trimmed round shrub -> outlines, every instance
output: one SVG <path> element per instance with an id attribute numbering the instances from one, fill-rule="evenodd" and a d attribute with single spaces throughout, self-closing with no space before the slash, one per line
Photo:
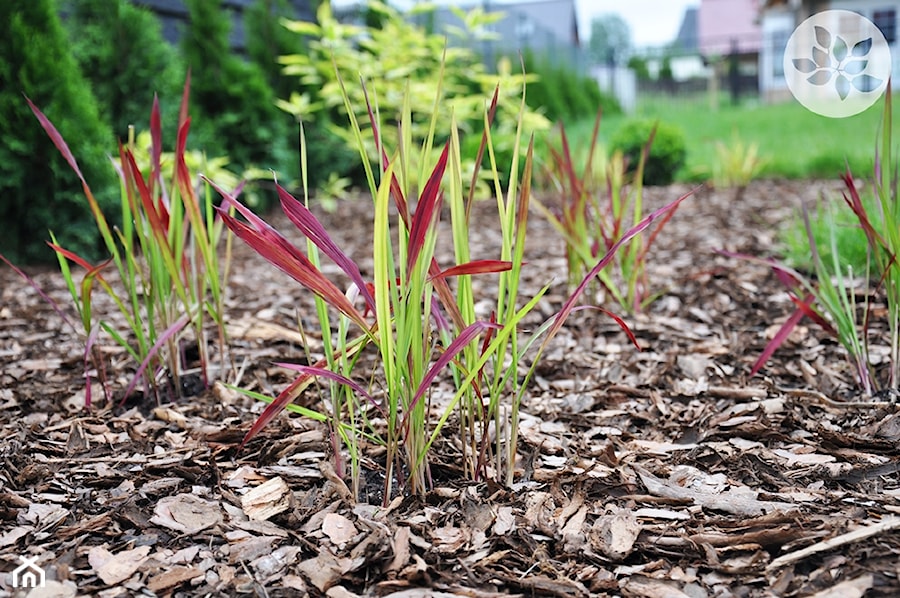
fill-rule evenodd
<path id="1" fill-rule="evenodd" d="M 643 180 L 644 185 L 667 185 L 673 182 L 679 169 L 686 163 L 686 143 L 685 136 L 681 129 L 673 125 L 649 120 L 636 120 L 625 123 L 613 136 L 610 143 L 611 151 L 620 150 L 627 159 L 629 172 L 634 172 L 637 168 L 644 148 L 655 126 L 656 131 L 644 169 Z"/>

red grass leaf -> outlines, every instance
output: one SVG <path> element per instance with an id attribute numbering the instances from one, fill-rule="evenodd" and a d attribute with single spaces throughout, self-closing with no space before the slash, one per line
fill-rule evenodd
<path id="1" fill-rule="evenodd" d="M 163 242 L 163 246 L 168 233 L 169 221 L 169 214 L 167 209 L 161 201 L 155 201 L 152 192 L 152 183 L 148 186 L 131 152 L 124 149 L 120 143 L 120 156 L 126 181 L 126 188 L 131 186 L 127 184 L 130 179 L 138 193 L 144 212 L 157 239 Z"/>
<path id="2" fill-rule="evenodd" d="M 358 383 L 342 375 L 323 367 L 309 366 L 298 364 L 278 362 L 274 365 L 296 371 L 300 373 L 316 377 L 321 377 L 326 378 L 347 386 L 363 397 L 377 409 L 383 417 L 387 417 L 381 405 Z"/>
<path id="3" fill-rule="evenodd" d="M 798 308 L 782 325 L 772 339 L 766 346 L 754 364 L 751 370 L 751 377 L 755 375 L 765 364 L 775 352 L 788 337 L 797 324 L 801 321 L 804 315 L 803 310 Z M 813 295 L 807 295 L 805 300 L 808 306 L 813 299 Z"/>
<path id="4" fill-rule="evenodd" d="M 457 276 L 493 273 L 497 273 L 511 270 L 513 266 L 512 262 L 500 260 L 476 260 L 454 266 L 442 271 L 438 274 L 430 277 L 430 280 L 444 279 Z"/>
<path id="5" fill-rule="evenodd" d="M 492 125 L 494 121 L 498 104 L 500 88 L 498 84 L 495 88 L 488 110 L 486 128 L 482 133 L 480 144 L 476 155 L 472 177 L 470 184 L 468 197 L 466 203 L 466 223 L 470 221 L 471 206 L 474 200 L 474 195 L 477 188 L 478 178 L 487 145 L 488 135 L 488 130 Z"/>
<path id="6" fill-rule="evenodd" d="M 26 95 L 26 101 L 43 128 L 69 165 L 79 178 L 92 213 L 105 240 L 109 241 L 112 237 L 108 224 L 85 179 L 74 157 L 65 141 L 59 132 L 44 114 L 32 103 Z"/>
<path id="7" fill-rule="evenodd" d="M 499 325 L 481 321 L 477 321 L 464 328 L 460 333 L 451 343 L 435 362 L 423 378 L 407 411 L 407 415 L 412 412 L 417 403 L 424 395 L 439 372 L 445 367 L 470 343 L 483 331 L 489 329 L 500 329 Z"/>
<path id="8" fill-rule="evenodd" d="M 131 394 L 146 370 L 161 348 L 170 341 L 172 337 L 176 335 L 190 322 L 189 314 L 185 314 L 180 318 L 161 334 L 137 369 L 134 376 L 125 391 L 125 393 L 120 403 L 120 407 L 124 405 L 127 399 Z"/>
<path id="9" fill-rule="evenodd" d="M 179 129 L 184 122 L 189 118 L 189 101 L 190 93 L 191 73 L 191 69 L 188 68 L 186 75 L 179 112 Z"/>
<path id="10" fill-rule="evenodd" d="M 314 377 L 309 374 L 302 374 L 296 379 L 286 388 L 265 408 L 245 435 L 238 449 L 240 451 L 286 407 L 306 388 L 314 381 Z M 324 358 L 314 364 L 314 368 L 324 369 L 328 363 Z"/>
<path id="11" fill-rule="evenodd" d="M 341 269 L 357 286 L 366 304 L 366 310 L 375 311 L 375 303 L 374 298 L 363 278 L 358 266 L 337 246 L 320 222 L 305 205 L 294 197 L 281 186 L 276 184 L 277 190 L 283 211 L 301 232 L 338 265 Z"/>
<path id="12" fill-rule="evenodd" d="M 347 316 L 362 328 L 367 330 L 368 326 L 364 318 L 340 289 L 319 271 L 304 254 L 267 223 L 219 186 L 203 177 L 223 198 L 223 204 L 216 208 L 225 225 L 265 259 Z M 246 217 L 251 224 L 244 223 L 228 214 L 227 205 L 234 206 L 240 214 Z"/>
<path id="13" fill-rule="evenodd" d="M 360 81 L 366 104 L 368 116 L 373 130 L 374 137 L 376 144 L 376 151 L 381 155 L 382 169 L 382 173 L 387 172 L 390 160 L 383 146 L 383 141 L 381 137 L 379 124 L 375 115 L 373 106 L 370 100 L 364 78 L 360 77 Z M 394 200 L 400 216 L 407 228 L 410 226 L 410 217 L 408 204 L 395 174 L 392 174 L 390 185 L 391 194 Z"/>
<path id="14" fill-rule="evenodd" d="M 445 144 L 444 148 L 437 162 L 422 191 L 413 218 L 409 238 L 407 262 L 407 272 L 409 277 L 415 267 L 429 231 L 432 231 L 440 215 L 442 200 L 441 183 L 446 167 L 449 155 L 449 144 Z"/>
<path id="15" fill-rule="evenodd" d="M 564 322 L 574 309 L 576 302 L 593 278 L 599 274 L 612 260 L 620 247 L 645 230 L 654 222 L 671 210 L 675 209 L 681 202 L 689 196 L 690 192 L 654 211 L 633 227 L 624 233 L 620 239 L 612 246 L 606 254 L 589 272 L 562 306 L 542 343 L 542 349 L 556 335 Z"/>
<path id="16" fill-rule="evenodd" d="M 876 230 L 869 218 L 858 191 L 852 174 L 849 170 L 841 176 L 848 190 L 842 193 L 844 200 L 854 213 L 859 221 L 860 225 L 866 236 L 870 247 L 873 249 L 880 247 L 887 249 L 888 245 Z"/>
<path id="17" fill-rule="evenodd" d="M 262 230 L 255 229 L 229 215 L 226 210 L 219 208 L 219 214 L 225 224 L 233 233 L 244 241 L 261 256 L 355 322 L 366 331 L 368 327 L 363 317 L 339 288 L 326 277 L 313 265 L 305 255 L 282 236 L 269 227 Z"/>
<path id="18" fill-rule="evenodd" d="M 41 288 L 35 280 L 11 262 L 0 252 L 0 261 L 5 263 L 31 286 L 54 310 L 73 330 L 77 330 L 72 321 L 60 305 Z M 52 247 L 56 247 L 49 243 L 48 243 Z"/>

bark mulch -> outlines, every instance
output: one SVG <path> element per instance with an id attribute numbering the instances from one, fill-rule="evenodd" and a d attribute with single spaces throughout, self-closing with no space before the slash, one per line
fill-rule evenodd
<path id="1" fill-rule="evenodd" d="M 383 508 L 376 479 L 378 451 L 367 457 L 369 501 L 354 502 L 333 468 L 326 428 L 285 412 L 240 454 L 236 446 L 264 405 L 218 384 L 206 390 L 185 385 L 185 397 L 162 403 L 138 396 L 121 406 L 105 407 L 98 384 L 93 385 L 94 411 L 86 413 L 81 340 L 43 300 L 7 267 L 0 273 L 0 595 L 25 596 L 13 586 L 12 572 L 28 557 L 46 572 L 47 585 L 27 596 L 299 596 L 484 597 L 500 595 L 677 598 L 792 596 L 843 597 L 900 596 L 900 419 L 896 402 L 860 400 L 842 349 L 809 322 L 803 322 L 760 375 L 749 377 L 750 366 L 793 306 L 768 269 L 717 254 L 715 248 L 764 255 L 776 252 L 776 230 L 804 200 L 839 188 L 833 182 L 758 182 L 736 201 L 731 191 L 702 191 L 684 202 L 651 255 L 651 279 L 664 294 L 644 313 L 628 319 L 643 350 L 637 353 L 615 323 L 596 311 L 577 311 L 546 353 L 522 410 L 518 476 L 513 487 L 461 480 L 452 423 L 433 455 L 434 488 L 423 497 L 398 495 Z M 237 248 L 228 306 L 232 354 L 240 374 L 237 385 L 272 395 L 291 382 L 291 373 L 273 363 L 306 359 L 296 320 L 312 324 L 310 296 L 241 246 Z M 566 292 L 562 242 L 537 214 L 529 226 L 529 274 L 522 279 L 526 293 L 557 279 L 541 314 L 545 318 L 561 305 Z M 370 204 L 363 200 L 343 203 L 322 218 L 352 257 L 369 255 Z M 484 202 L 473 230 L 475 257 L 495 257 L 498 239 L 488 226 L 492 202 Z M 105 345 L 108 383 L 121 394 L 135 368 L 126 353 Z M 65 304 L 66 288 L 53 270 L 28 269 L 50 295 Z M 649 190 L 651 205 L 679 196 L 686 187 Z M 886 335 L 871 339 L 874 355 L 885 355 Z M 298 400 L 316 408 L 321 397 L 310 390 Z M 274 218 L 279 229 L 290 230 L 285 218 Z"/>

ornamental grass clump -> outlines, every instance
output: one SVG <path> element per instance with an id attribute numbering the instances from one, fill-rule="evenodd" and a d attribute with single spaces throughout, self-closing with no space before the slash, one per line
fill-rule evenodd
<path id="1" fill-rule="evenodd" d="M 599 160 L 598 137 L 602 114 L 598 110 L 584 163 L 580 169 L 573 156 L 564 125 L 560 122 L 560 147 L 549 146 L 550 157 L 547 169 L 558 203 L 535 203 L 565 240 L 570 285 L 574 287 L 602 256 L 610 251 L 623 236 L 643 219 L 643 172 L 655 135 L 655 129 L 651 130 L 630 176 L 628 159 L 618 150 L 605 160 L 605 170 L 599 177 L 596 164 Z M 611 267 L 600 272 L 596 278 L 606 294 L 614 300 L 619 309 L 631 314 L 641 311 L 658 296 L 650 288 L 646 270 L 647 255 L 655 239 L 674 213 L 673 208 L 655 225 L 647 238 L 640 237 L 616 253 Z"/>
<path id="2" fill-rule="evenodd" d="M 175 151 L 170 173 L 163 171 L 161 120 L 158 100 L 154 99 L 150 118 L 151 156 L 149 174 L 140 171 L 133 146 L 120 144 L 116 168 L 121 182 L 121 222 L 114 225 L 107 220 L 61 134 L 36 106 L 27 100 L 35 116 L 79 179 L 94 221 L 110 258 L 94 264 L 59 244 L 51 230 L 49 245 L 56 254 L 85 338 L 86 406 L 91 407 L 90 362 L 102 373 L 103 365 L 99 345 L 104 333 L 131 356 L 137 366 L 135 376 L 124 392 L 123 402 L 142 381 L 144 390 L 158 399 L 163 395 L 180 395 L 187 364 L 183 358 L 187 341 L 195 341 L 199 354 L 199 377 L 206 386 L 212 374 L 225 368 L 225 339 L 224 302 L 231 241 L 226 239 L 226 257 L 222 261 L 218 251 L 224 229 L 213 208 L 211 192 L 198 196 L 197 183 L 185 163 L 185 149 L 190 123 L 187 115 L 189 79 L 184 88 Z M 99 288 L 111 299 L 118 313 L 98 313 L 93 296 Z M 216 327 L 220 365 L 210 364 L 207 323 Z M 103 389 L 109 402 L 111 395 L 105 383 Z"/>
<path id="3" fill-rule="evenodd" d="M 408 94 L 397 117 L 399 135 L 389 147 L 377 102 L 371 100 L 363 80 L 368 130 L 376 141 L 378 160 L 370 163 L 363 131 L 346 91 L 341 91 L 373 201 L 372 280 L 365 279 L 357 262 L 340 249 L 306 204 L 278 185 L 282 209 L 307 240 L 304 252 L 223 189 L 222 219 L 230 229 L 266 259 L 314 294 L 324 352 L 309 365 L 281 364 L 300 375 L 274 399 L 259 397 L 270 402 L 244 438 L 245 445 L 285 407 L 292 407 L 330 425 L 338 475 L 349 475 L 353 494 L 359 498 L 362 448 L 372 443 L 384 447 L 384 503 L 400 491 L 420 494 L 432 485 L 429 453 L 454 413 L 458 424 L 457 446 L 465 474 L 472 479 L 490 478 L 510 484 L 514 479 L 519 407 L 545 345 L 559 330 L 589 281 L 607 266 L 618 248 L 676 206 L 681 199 L 654 213 L 624 233 L 608 254 L 598 261 L 557 314 L 528 336 L 519 328 L 524 318 L 542 301 L 550 282 L 530 298 L 520 297 L 518 284 L 523 268 L 533 157 L 533 137 L 522 159 L 515 149 L 507 171 L 508 186 L 503 188 L 490 132 L 500 94 L 496 90 L 483 115 L 484 128 L 476 164 L 487 158 L 493 183 L 502 242 L 499 256 L 476 255 L 468 240 L 478 172 L 463 175 L 458 125 L 451 111 L 446 141 L 433 150 L 439 111 L 432 110 L 423 142 L 418 146 L 409 134 L 413 117 Z M 489 273 L 496 275 L 495 308 L 489 317 L 477 318 L 472 276 Z M 320 411 L 291 406 L 293 400 L 317 378 L 327 385 L 329 399 Z M 346 292 L 324 275 L 318 263 L 325 257 L 334 263 L 351 282 Z M 449 213 L 452 245 L 439 253 L 438 224 L 444 207 Z M 435 395 L 432 384 L 439 378 L 452 381 L 452 397 Z M 359 372 L 366 349 L 377 356 L 375 370 Z M 515 135 L 523 134 L 524 88 Z M 236 218 L 223 212 L 228 206 L 236 209 Z"/>
<path id="4" fill-rule="evenodd" d="M 756 374 L 804 317 L 808 317 L 839 342 L 846 351 L 861 392 L 869 397 L 885 388 L 896 392 L 900 383 L 900 264 L 897 259 L 900 251 L 900 206 L 897 189 L 897 165 L 892 156 L 892 114 L 889 85 L 885 102 L 880 133 L 880 148 L 876 145 L 872 200 L 863 200 L 856 180 L 849 169 L 841 176 L 846 187 L 841 196 L 854 215 L 858 226 L 864 235 L 868 260 L 863 272 L 857 272 L 842 255 L 833 205 L 825 205 L 822 212 L 826 228 L 829 232 L 828 248 L 821 247 L 814 234 L 807 205 L 803 205 L 802 214 L 812 265 L 812 278 L 779 262 L 738 254 L 727 254 L 768 265 L 785 285 L 796 310 L 782 325 L 754 364 L 751 373 Z M 878 336 L 873 326 L 878 312 L 884 313 L 887 320 L 889 355 L 887 371 L 877 372 L 871 356 L 872 341 Z M 875 297 L 884 297 L 886 309 L 876 310 Z"/>

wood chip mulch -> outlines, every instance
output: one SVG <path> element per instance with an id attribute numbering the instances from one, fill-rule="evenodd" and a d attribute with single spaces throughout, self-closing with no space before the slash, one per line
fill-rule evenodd
<path id="1" fill-rule="evenodd" d="M 282 414 L 239 455 L 236 445 L 264 406 L 220 384 L 166 404 L 148 398 L 106 409 L 98 383 L 92 388 L 95 411 L 84 411 L 83 343 L 37 293 L 5 266 L 0 275 L 0 596 L 303 596 L 354 597 L 621 596 L 651 598 L 900 596 L 900 417 L 896 403 L 886 399 L 867 404 L 854 394 L 853 374 L 840 347 L 805 320 L 759 376 L 749 377 L 750 366 L 791 310 L 791 303 L 770 271 L 716 254 L 714 248 L 763 255 L 776 252 L 776 230 L 803 201 L 840 189 L 835 182 L 757 182 L 736 202 L 731 191 L 702 190 L 684 202 L 652 251 L 650 279 L 664 293 L 645 313 L 627 319 L 644 350 L 637 353 L 614 322 L 594 311 L 576 312 L 543 359 L 521 415 L 518 475 L 513 487 L 461 480 L 450 428 L 433 455 L 434 488 L 425 496 L 353 502 L 333 468 L 326 427 L 292 414 Z M 240 386 L 272 395 L 290 383 L 292 373 L 272 363 L 306 358 L 296 321 L 313 322 L 309 295 L 243 247 L 237 247 L 229 299 L 229 330 Z M 529 228 L 529 274 L 523 278 L 524 293 L 557 279 L 540 316 L 559 308 L 566 290 L 562 242 L 536 213 Z M 341 245 L 354 257 L 370 255 L 371 206 L 364 200 L 342 203 L 323 219 Z M 121 394 L 135 368 L 124 352 L 105 345 L 108 383 Z M 493 202 L 485 202 L 472 235 L 479 257 L 494 258 L 498 240 L 488 227 Z M 26 557 L 46 572 L 46 587 L 31 592 L 13 587 L 13 573 Z M 68 294 L 55 271 L 31 267 L 28 272 L 64 306 Z M 648 191 L 648 202 L 656 206 L 689 190 L 678 186 Z M 882 355 L 887 336 L 871 339 L 874 355 Z M 311 391 L 299 399 L 316 408 L 321 396 Z M 272 217 L 280 231 L 291 230 L 285 218 Z"/>

